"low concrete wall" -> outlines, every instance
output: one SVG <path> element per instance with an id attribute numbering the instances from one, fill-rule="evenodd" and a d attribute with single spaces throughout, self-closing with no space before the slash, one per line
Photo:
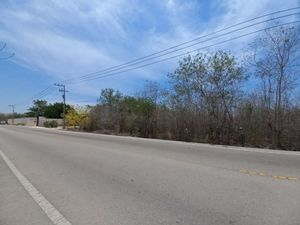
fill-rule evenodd
<path id="1" fill-rule="evenodd" d="M 17 125 L 32 126 L 36 126 L 37 117 L 25 117 L 23 118 L 15 118 L 13 122 L 12 119 L 8 119 L 8 124 L 13 125 L 11 124 Z M 58 126 L 62 126 L 63 124 L 63 119 L 54 119 L 42 117 L 39 117 L 39 126 L 42 127 L 43 127 L 45 122 L 48 121 L 50 122 L 54 120 L 55 121 L 57 122 Z"/>

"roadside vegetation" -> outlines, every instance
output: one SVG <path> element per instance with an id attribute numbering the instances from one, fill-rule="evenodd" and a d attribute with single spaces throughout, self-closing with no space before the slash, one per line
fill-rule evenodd
<path id="1" fill-rule="evenodd" d="M 251 49 L 247 52 L 247 56 L 241 59 L 234 56 L 230 53 L 221 51 L 209 53 L 201 53 L 194 55 L 190 55 L 180 60 L 177 69 L 168 75 L 169 81 L 168 85 L 161 84 L 154 82 L 147 82 L 144 89 L 135 96 L 128 96 L 110 88 L 102 90 L 96 106 L 90 106 L 85 109 L 77 110 L 78 118 L 76 124 L 82 130 L 106 133 L 121 134 L 143 137 L 221 144 L 275 148 L 290 150 L 300 150 L 300 101 L 298 80 L 299 72 L 299 30 L 293 27 L 281 28 L 266 31 L 264 35 L 256 39 L 251 45 Z"/>
<path id="2" fill-rule="evenodd" d="M 300 150 L 300 118 L 299 69 L 299 57 L 300 43 L 299 28 L 290 27 L 286 28 L 281 27 L 270 30 L 266 30 L 265 34 L 254 41 L 247 52 L 246 56 L 238 57 L 224 51 L 201 53 L 184 57 L 180 60 L 176 69 L 168 75 L 168 83 L 164 84 L 148 81 L 143 89 L 133 96 L 126 95 L 117 90 L 109 88 L 102 90 L 96 105 L 83 107 L 67 106 L 67 126 L 91 132 L 97 132 L 109 134 L 129 135 L 148 138 L 155 138 L 217 144 L 262 147 L 292 150 Z M 51 110 L 42 110 L 44 115 L 61 116 L 62 105 L 55 104 L 50 106 Z M 28 115 L 41 115 L 40 109 L 47 103 L 37 100 L 34 104 L 40 106 L 30 108 Z M 54 110 L 57 106 L 59 110 Z"/>

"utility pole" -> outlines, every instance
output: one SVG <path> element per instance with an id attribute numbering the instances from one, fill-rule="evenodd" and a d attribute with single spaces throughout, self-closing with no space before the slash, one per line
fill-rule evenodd
<path id="1" fill-rule="evenodd" d="M 15 105 L 9 105 L 7 106 L 12 107 L 12 113 L 13 111 L 12 116 L 12 125 L 14 125 L 14 119 L 15 109 Z"/>
<path id="2" fill-rule="evenodd" d="M 66 91 L 65 86 L 66 85 L 62 84 L 55 83 L 54 85 L 62 88 L 58 89 L 60 90 L 58 91 L 63 93 L 62 98 L 63 96 L 63 129 L 65 129 L 66 125 L 66 116 L 65 118 L 66 112 Z"/>

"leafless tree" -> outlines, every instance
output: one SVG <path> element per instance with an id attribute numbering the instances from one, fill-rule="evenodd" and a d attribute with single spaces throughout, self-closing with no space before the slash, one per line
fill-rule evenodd
<path id="1" fill-rule="evenodd" d="M 299 46 L 300 42 L 299 37 L 299 27 L 280 27 L 266 30 L 264 35 L 257 40 L 254 45 L 255 47 L 255 51 L 253 59 L 255 66 L 257 76 L 261 79 L 263 88 L 263 95 L 265 106 L 270 115 L 268 119 L 269 126 L 272 131 L 272 140 L 274 147 L 282 148 L 283 119 L 286 108 L 284 102 L 295 86 L 295 82 L 297 78 L 294 70 L 294 66 L 299 58 Z"/>

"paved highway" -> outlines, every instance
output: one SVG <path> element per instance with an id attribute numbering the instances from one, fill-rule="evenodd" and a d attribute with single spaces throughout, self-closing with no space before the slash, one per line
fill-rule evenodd
<path id="1" fill-rule="evenodd" d="M 300 153 L 290 152 L 216 146 L 176 142 L 80 133 L 33 128 L 2 126 L 0 132 L 0 225 L 71 225 L 184 225 L 300 225 Z"/>

